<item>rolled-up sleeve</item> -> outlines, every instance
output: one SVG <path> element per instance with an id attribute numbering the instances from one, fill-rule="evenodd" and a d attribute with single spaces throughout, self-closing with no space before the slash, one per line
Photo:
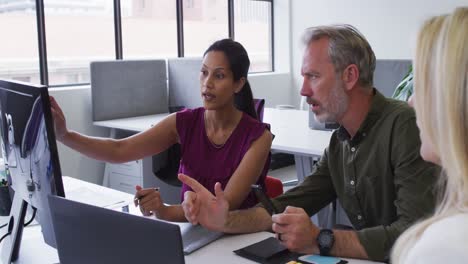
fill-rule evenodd
<path id="1" fill-rule="evenodd" d="M 330 175 L 328 167 L 328 149 L 326 149 L 320 160 L 314 167 L 310 176 L 305 178 L 305 180 L 298 186 L 290 190 L 277 198 L 272 200 L 274 204 L 280 212 L 283 212 L 287 206 L 293 206 L 302 208 L 311 216 L 324 207 L 336 198 L 336 195 Z"/>

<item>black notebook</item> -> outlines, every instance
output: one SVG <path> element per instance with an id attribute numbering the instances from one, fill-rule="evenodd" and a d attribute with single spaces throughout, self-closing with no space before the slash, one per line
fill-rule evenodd
<path id="1" fill-rule="evenodd" d="M 296 259 L 298 257 L 293 253 L 292 253 L 285 247 L 274 237 L 270 237 L 261 241 L 245 247 L 234 251 L 238 255 L 260 263 L 270 264 L 283 263 Z"/>

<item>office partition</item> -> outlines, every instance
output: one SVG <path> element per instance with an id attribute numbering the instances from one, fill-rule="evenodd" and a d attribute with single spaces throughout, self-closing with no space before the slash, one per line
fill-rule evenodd
<path id="1" fill-rule="evenodd" d="M 91 63 L 91 84 L 93 115 L 93 121 L 99 121 L 155 114 L 168 112 L 168 96 L 167 85 L 166 60 L 132 60 L 124 61 L 120 61 L 99 61 Z"/>
<path id="2" fill-rule="evenodd" d="M 202 58 L 176 58 L 172 59 L 168 59 L 168 68 L 169 90 L 169 106 L 173 107 L 182 106 L 189 108 L 195 108 L 203 106 L 200 90 L 199 76 L 202 64 Z"/>

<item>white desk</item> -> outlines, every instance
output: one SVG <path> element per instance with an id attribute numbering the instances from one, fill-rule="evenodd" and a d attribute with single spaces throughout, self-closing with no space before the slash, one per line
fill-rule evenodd
<path id="1" fill-rule="evenodd" d="M 311 157 L 318 157 L 322 155 L 324 150 L 328 145 L 331 137 L 331 132 L 327 131 L 313 130 L 308 127 L 308 111 L 300 110 L 286 109 L 282 110 L 273 108 L 265 108 L 264 113 L 263 121 L 270 124 L 272 132 L 275 136 L 271 149 L 275 151 L 294 154 L 296 163 L 297 176 L 300 182 L 309 174 L 312 168 Z M 151 115 L 94 122 L 93 124 L 98 126 L 111 128 L 111 136 L 115 134 L 117 129 L 125 130 L 135 132 L 140 132 L 145 130 L 156 124 L 169 114 L 158 114 L 156 115 Z"/>
<path id="2" fill-rule="evenodd" d="M 246 246 L 259 241 L 268 237 L 273 236 L 273 234 L 266 232 L 258 232 L 258 233 L 239 235 L 227 235 L 216 241 L 200 249 L 185 257 L 186 264 L 195 264 L 218 263 L 228 264 L 233 263 L 255 263 L 251 261 L 236 255 L 232 251 Z M 57 263 L 59 262 L 57 253 L 55 249 L 45 244 L 39 226 L 35 225 L 24 229 L 23 238 L 21 246 L 20 257 L 16 263 L 23 264 L 44 264 Z M 127 199 L 128 204 L 132 202 L 133 196 L 128 194 L 68 177 L 64 177 L 64 185 L 66 194 L 78 190 L 88 189 L 90 193 L 97 193 L 101 196 L 110 196 L 118 202 L 123 199 Z M 371 264 L 376 262 L 348 259 L 350 264 Z M 7 221 L 7 217 L 0 217 L 0 225 Z M 133 206 L 130 206 L 130 213 L 136 213 L 137 209 Z M 96 202 L 101 203 L 103 197 L 96 197 Z M 0 229 L 0 235 L 4 235 L 5 229 Z"/>
<path id="3" fill-rule="evenodd" d="M 265 108 L 263 121 L 271 125 L 271 130 L 275 137 L 272 143 L 272 150 L 275 151 L 294 154 L 297 177 L 300 182 L 312 172 L 313 158 L 317 159 L 322 155 L 324 150 L 329 144 L 332 132 L 328 131 L 315 130 L 308 127 L 309 119 L 309 112 L 303 110 L 285 109 Z"/>
<path id="4" fill-rule="evenodd" d="M 305 156 L 322 156 L 324 149 L 328 146 L 332 132 L 311 129 L 308 127 L 309 117 L 309 111 L 289 109 L 285 109 L 265 108 L 263 121 L 271 125 L 271 129 L 275 137 L 272 143 L 272 150 L 276 150 L 282 152 Z"/>
<path id="5" fill-rule="evenodd" d="M 170 114 L 164 113 L 162 114 L 158 114 L 142 116 L 126 118 L 116 119 L 104 121 L 99 121 L 93 122 L 94 125 L 104 127 L 111 128 L 111 133 L 115 133 L 115 129 L 125 130 L 135 132 L 140 132 L 150 128 L 153 125 L 158 123 Z"/>
<path id="6" fill-rule="evenodd" d="M 318 156 L 322 155 L 324 149 L 328 146 L 331 134 L 331 132 L 327 131 L 313 130 L 308 127 L 308 111 L 289 109 L 285 109 L 265 108 L 263 121 L 271 125 L 272 132 L 275 136 L 272 145 L 272 150 L 275 150 L 296 155 L 311 156 Z M 118 129 L 136 132 L 144 131 L 168 116 L 168 114 L 151 115 L 94 122 L 93 125 L 110 128 L 113 130 Z"/>

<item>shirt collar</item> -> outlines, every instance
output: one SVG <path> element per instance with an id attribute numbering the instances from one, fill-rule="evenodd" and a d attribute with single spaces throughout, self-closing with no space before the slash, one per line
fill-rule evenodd
<path id="1" fill-rule="evenodd" d="M 374 93 L 369 111 L 366 117 L 361 125 L 352 141 L 356 143 L 360 142 L 368 133 L 377 120 L 381 117 L 383 111 L 382 110 L 388 101 L 386 99 L 377 89 L 373 88 L 373 95 Z M 340 141 L 350 140 L 350 136 L 346 129 L 341 125 L 337 130 L 337 136 Z"/>

